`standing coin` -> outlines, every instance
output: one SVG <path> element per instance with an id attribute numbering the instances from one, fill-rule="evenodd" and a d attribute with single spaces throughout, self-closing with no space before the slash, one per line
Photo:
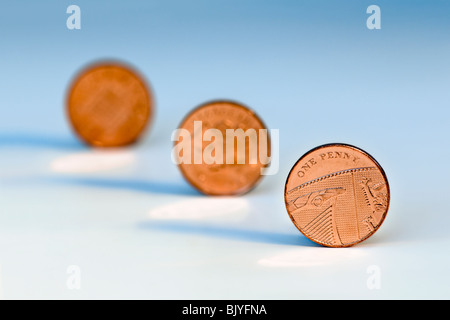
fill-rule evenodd
<path id="1" fill-rule="evenodd" d="M 328 144 L 316 148 L 308 152 L 298 160 L 289 173 L 285 187 L 285 204 L 289 215 L 294 224 L 306 237 L 319 244 L 331 247 L 344 247 L 351 246 L 365 240 L 378 230 L 385 218 L 388 210 L 390 199 L 389 185 L 385 173 L 377 161 L 364 151 L 353 146 L 342 144 Z"/>
<path id="2" fill-rule="evenodd" d="M 136 141 L 141 135 L 153 114 L 153 106 L 151 93 L 143 79 L 134 71 L 124 65 L 116 63 L 101 63 L 87 68 L 78 75 L 73 82 L 68 93 L 67 102 L 67 108 L 68 116 L 74 130 L 83 141 L 90 145 L 100 147 L 111 147 L 128 145 Z"/>
<path id="3" fill-rule="evenodd" d="M 202 193 L 210 195 L 233 195 L 246 193 L 254 187 L 260 179 L 263 169 L 267 166 L 270 155 L 270 140 L 265 126 L 258 116 L 246 107 L 238 103 L 229 101 L 214 101 L 199 106 L 185 117 L 178 129 L 179 137 L 175 140 L 174 157 L 182 173 L 187 180 Z"/>

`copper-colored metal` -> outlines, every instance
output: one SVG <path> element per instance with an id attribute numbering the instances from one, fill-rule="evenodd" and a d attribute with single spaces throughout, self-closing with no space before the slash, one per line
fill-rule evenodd
<path id="1" fill-rule="evenodd" d="M 134 142 L 140 137 L 153 115 L 153 105 L 151 92 L 142 77 L 129 67 L 115 62 L 97 64 L 87 68 L 78 75 L 73 82 L 68 93 L 67 102 L 67 108 L 68 116 L 74 130 L 83 141 L 90 145 L 100 147 L 111 147 L 128 145 Z"/>
<path id="2" fill-rule="evenodd" d="M 351 246 L 365 240 L 378 230 L 387 215 L 390 199 L 390 194 L 388 182 L 384 171 L 374 158 L 361 149 L 345 144 L 328 144 L 316 148 L 308 152 L 298 160 L 289 173 L 285 187 L 285 204 L 289 215 L 294 224 L 306 237 L 319 244 L 331 247 L 344 247 Z"/>
<path id="3" fill-rule="evenodd" d="M 193 160 L 195 148 L 194 137 L 194 121 L 202 121 L 202 134 L 209 129 L 217 129 L 221 131 L 224 138 L 223 143 L 224 156 L 222 164 L 206 164 L 203 160 L 201 164 L 192 163 L 181 163 L 177 165 L 188 182 L 204 194 L 211 195 L 232 195 L 243 194 L 254 188 L 261 177 L 261 169 L 267 166 L 263 162 L 262 164 L 259 157 L 256 163 L 251 164 L 249 160 L 249 141 L 246 139 L 245 148 L 245 154 L 239 154 L 237 147 L 237 142 L 234 146 L 234 158 L 236 161 L 232 164 L 227 164 L 225 159 L 226 141 L 226 129 L 241 129 L 245 132 L 249 129 L 254 129 L 258 136 L 258 141 L 263 138 L 259 133 L 259 129 L 266 129 L 265 125 L 257 115 L 247 107 L 235 102 L 219 100 L 206 103 L 196 108 L 185 117 L 179 127 L 181 129 L 185 129 L 189 131 L 192 138 L 191 148 L 192 160 Z M 270 139 L 267 134 L 266 147 L 267 145 L 267 156 L 270 156 Z M 209 141 L 202 141 L 201 152 L 212 142 Z M 239 164 L 237 159 L 241 157 L 245 157 L 245 163 Z M 260 149 L 258 145 L 258 153 Z"/>

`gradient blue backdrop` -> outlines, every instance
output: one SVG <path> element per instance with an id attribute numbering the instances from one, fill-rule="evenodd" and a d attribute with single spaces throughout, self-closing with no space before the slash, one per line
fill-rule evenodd
<path id="1" fill-rule="evenodd" d="M 384 168 L 391 184 L 392 202 L 387 222 L 390 240 L 419 242 L 423 240 L 448 241 L 450 220 L 448 210 L 450 107 L 450 1 L 278 1 L 234 0 L 146 1 L 2 1 L 0 12 L 0 153 L 5 189 L 15 182 L 15 172 L 25 186 L 32 178 L 25 168 L 32 166 L 33 157 L 18 160 L 18 148 L 37 150 L 85 150 L 72 134 L 65 117 L 64 100 L 67 87 L 75 73 L 83 66 L 99 59 L 112 58 L 130 63 L 142 72 L 151 84 L 156 98 L 156 118 L 143 146 L 149 152 L 159 149 L 158 170 L 135 173 L 138 179 L 183 182 L 176 167 L 170 162 L 171 132 L 190 109 L 207 100 L 225 98 L 240 101 L 254 109 L 271 129 L 280 129 L 280 170 L 277 176 L 267 178 L 261 185 L 262 190 L 270 190 L 265 195 L 281 205 L 271 214 L 286 217 L 282 205 L 284 180 L 292 165 L 303 153 L 320 144 L 342 142 L 359 146 L 374 156 Z M 66 9 L 71 3 L 81 7 L 81 30 L 68 30 Z M 368 30 L 366 9 L 371 3 L 381 7 L 381 30 Z M 436 260 L 449 265 L 448 250 L 436 254 Z M 425 246 L 418 250 L 418 255 L 428 250 Z M 13 208 L 3 215 L 14 213 Z"/>

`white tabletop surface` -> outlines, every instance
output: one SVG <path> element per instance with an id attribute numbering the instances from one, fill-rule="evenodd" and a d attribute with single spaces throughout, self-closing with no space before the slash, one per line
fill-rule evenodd
<path id="1" fill-rule="evenodd" d="M 367 3 L 275 1 L 194 1 L 152 2 L 124 1 L 120 3 L 77 1 L 82 13 L 82 30 L 66 29 L 66 5 L 55 1 L 21 4 L 7 0 L 0 11 L 1 48 L 0 102 L 0 297 L 6 299 L 385 299 L 450 298 L 449 215 L 448 211 L 450 87 L 449 3 L 443 2 L 379 2 L 382 12 L 382 30 L 368 30 L 365 24 Z M 292 165 L 304 153 L 319 144 L 341 142 L 359 146 L 375 157 L 385 170 L 391 187 L 391 204 L 385 223 L 370 239 L 351 248 L 337 249 L 320 247 L 302 236 L 289 219 L 283 201 L 284 182 Z M 240 197 L 205 197 L 192 188 L 171 161 L 171 134 L 186 113 L 202 102 L 217 98 L 229 98 L 250 105 L 270 127 L 280 131 L 280 169 L 276 175 L 264 177 L 256 189 Z M 140 143 L 132 147 L 105 151 L 88 148 L 76 140 L 64 116 L 64 95 L 73 75 L 88 62 L 111 57 L 131 63 L 146 76 L 156 97 L 157 112 L 152 127 Z"/>

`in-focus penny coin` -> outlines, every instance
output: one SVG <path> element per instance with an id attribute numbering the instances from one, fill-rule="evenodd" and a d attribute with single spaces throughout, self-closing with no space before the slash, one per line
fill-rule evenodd
<path id="1" fill-rule="evenodd" d="M 365 240 L 375 233 L 381 225 L 387 215 L 390 199 L 390 194 L 388 182 L 384 171 L 374 158 L 364 151 L 356 147 L 344 144 L 329 144 L 315 148 L 304 155 L 298 160 L 289 173 L 285 187 L 285 204 L 289 215 L 294 224 L 306 237 L 319 244 L 331 247 L 344 247 L 351 246 Z"/>
<path id="2" fill-rule="evenodd" d="M 67 112 L 71 125 L 79 137 L 87 144 L 98 147 L 112 147 L 128 145 L 136 141 L 140 137 L 153 115 L 153 105 L 151 92 L 143 78 L 135 71 L 124 64 L 113 62 L 109 63 L 105 62 L 89 66 L 76 76 L 69 90 L 66 103 Z"/>
<path id="3" fill-rule="evenodd" d="M 256 186 L 261 177 L 262 171 L 268 164 L 265 157 L 270 157 L 270 140 L 267 129 L 259 117 L 251 110 L 242 104 L 230 101 L 212 101 L 199 106 L 187 115 L 178 128 L 185 133 L 182 139 L 176 140 L 174 148 L 179 168 L 187 181 L 201 192 L 208 195 L 234 195 L 246 193 Z M 181 150 L 182 146 L 186 150 Z"/>

